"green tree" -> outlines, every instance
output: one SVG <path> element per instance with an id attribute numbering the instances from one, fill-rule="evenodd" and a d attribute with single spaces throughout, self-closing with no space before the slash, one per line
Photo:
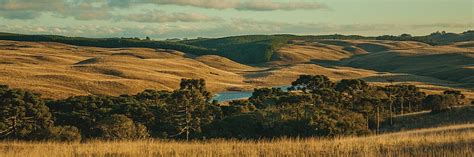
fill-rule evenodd
<path id="1" fill-rule="evenodd" d="M 139 139 L 148 138 L 149 134 L 147 128 L 143 125 L 139 123 L 136 123 L 131 119 L 124 115 L 115 114 L 102 120 L 98 122 L 96 127 L 98 130 L 100 135 L 99 137 L 104 139 L 111 140 L 120 140 L 135 139 Z"/>
<path id="2" fill-rule="evenodd" d="M 8 86 L 2 85 L 0 87 L 0 138 L 28 139 L 37 139 L 42 138 L 34 136 L 34 135 L 52 126 L 53 124 L 52 116 L 48 108 L 40 98 L 33 93 L 21 90 L 13 89 L 9 89 Z"/>
<path id="3" fill-rule="evenodd" d="M 201 127 L 205 125 L 209 124 L 215 119 L 217 114 L 221 111 L 209 101 L 212 99 L 210 92 L 207 91 L 205 85 L 205 81 L 202 79 L 197 80 L 193 79 L 183 79 L 180 85 L 181 86 L 180 90 L 174 91 L 171 95 L 167 102 L 166 108 L 170 115 L 167 119 L 169 125 L 173 128 L 171 132 L 172 132 L 171 137 L 176 137 L 184 135 L 185 139 L 189 140 L 192 134 L 196 135 L 202 132 Z"/>
<path id="4" fill-rule="evenodd" d="M 466 102 L 466 96 L 464 94 L 463 95 L 461 91 L 453 90 L 446 90 L 448 91 L 444 91 L 443 94 L 446 95 L 450 95 L 454 96 L 456 100 L 457 106 L 461 106 L 465 104 Z"/>
<path id="5" fill-rule="evenodd" d="M 81 141 L 82 137 L 81 138 L 81 134 L 78 128 L 73 126 L 55 126 L 49 128 L 39 135 L 37 136 L 43 136 L 45 139 L 55 141 L 70 142 Z"/>
<path id="6" fill-rule="evenodd" d="M 321 89 L 328 88 L 334 88 L 335 83 L 331 81 L 327 76 L 321 75 L 300 75 L 298 79 L 293 82 L 292 81 L 292 86 L 296 88 L 295 89 L 301 90 L 304 92 L 315 92 Z"/>

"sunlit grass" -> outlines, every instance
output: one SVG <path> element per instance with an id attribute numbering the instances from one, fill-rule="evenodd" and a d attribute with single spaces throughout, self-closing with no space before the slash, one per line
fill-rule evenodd
<path id="1" fill-rule="evenodd" d="M 37 157 L 62 156 L 299 156 L 474 156 L 474 124 L 466 124 L 464 125 L 459 125 L 418 130 L 363 137 L 344 137 L 333 139 L 306 138 L 296 139 L 250 140 L 245 141 L 237 140 L 224 140 L 194 141 L 190 142 L 180 141 L 147 140 L 139 141 L 114 141 L 110 142 L 98 141 L 94 141 L 83 143 L 34 142 L 5 141 L 0 144 L 0 156 Z"/>

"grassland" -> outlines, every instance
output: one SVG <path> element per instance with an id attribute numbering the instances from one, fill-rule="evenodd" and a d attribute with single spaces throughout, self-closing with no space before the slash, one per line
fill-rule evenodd
<path id="1" fill-rule="evenodd" d="M 317 138 L 303 139 L 282 139 L 249 141 L 227 140 L 194 141 L 190 142 L 178 141 L 161 141 L 157 140 L 137 141 L 114 141 L 110 142 L 96 141 L 81 143 L 30 142 L 18 142 L 16 141 L 0 143 L 0 156 L 25 157 L 70 156 L 300 156 L 470 156 L 474 155 L 474 124 L 465 124 L 426 129 L 416 130 L 362 137 L 344 137 L 333 139 L 321 139 Z"/>
<path id="2" fill-rule="evenodd" d="M 107 48 L 76 46 L 50 42 L 32 42 L 0 41 L 0 84 L 6 84 L 14 88 L 23 88 L 42 94 L 44 98 L 63 98 L 76 95 L 103 94 L 108 95 L 134 94 L 145 89 L 169 90 L 178 88 L 180 78 L 206 78 L 208 89 L 214 92 L 234 90 L 250 90 L 257 87 L 264 87 L 288 85 L 301 74 L 325 75 L 335 80 L 360 78 L 376 84 L 382 85 L 387 84 L 387 79 L 394 79 L 396 83 L 405 83 L 416 84 L 429 93 L 438 93 L 445 89 L 456 88 L 461 90 L 470 98 L 474 98 L 471 85 L 473 80 L 471 75 L 474 70 L 469 63 L 473 58 L 472 48 L 464 46 L 467 42 L 444 46 L 432 46 L 418 42 L 402 41 L 344 40 L 322 40 L 310 41 L 298 40 L 277 50 L 274 60 L 265 64 L 251 65 L 240 64 L 222 56 L 210 55 L 198 56 L 173 50 L 142 48 Z M 427 56 L 425 60 L 410 62 L 406 61 L 421 56 Z M 443 59 L 448 59 L 449 63 L 444 63 Z M 390 67 L 400 67 L 394 70 Z M 449 78 L 439 77 L 445 75 Z"/>

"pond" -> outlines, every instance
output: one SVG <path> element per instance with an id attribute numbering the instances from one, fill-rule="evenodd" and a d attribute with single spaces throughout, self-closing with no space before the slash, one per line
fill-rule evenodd
<path id="1" fill-rule="evenodd" d="M 224 92 L 218 93 L 214 96 L 213 100 L 215 100 L 219 102 L 223 102 L 242 99 L 247 99 L 252 96 L 253 91 L 227 91 L 229 92 Z M 273 88 L 280 88 L 284 91 L 287 91 L 287 88 L 291 86 L 278 86 Z"/>

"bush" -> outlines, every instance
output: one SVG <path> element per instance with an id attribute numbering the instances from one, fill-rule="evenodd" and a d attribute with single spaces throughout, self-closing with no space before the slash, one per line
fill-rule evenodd
<path id="1" fill-rule="evenodd" d="M 140 139 L 149 137 L 149 134 L 146 127 L 142 124 L 136 123 L 131 119 L 123 115 L 117 115 L 117 114 L 106 118 L 98 122 L 97 127 L 96 127 L 99 133 L 101 138 L 108 140 L 119 140 L 136 139 Z"/>
<path id="2" fill-rule="evenodd" d="M 227 138 L 237 138 L 242 139 L 257 138 L 261 138 L 263 130 L 262 123 L 262 119 L 261 115 L 256 112 L 247 113 L 232 115 L 220 121 L 217 121 L 208 126 L 204 128 L 205 135 L 210 137 Z"/>
<path id="3" fill-rule="evenodd" d="M 343 110 L 328 106 L 329 107 L 324 107 L 316 112 L 309 123 L 309 127 L 314 132 L 313 135 L 322 136 L 332 136 L 330 137 L 345 135 L 362 135 L 370 133 L 367 127 L 367 122 L 363 115 L 358 113 L 353 112 L 348 110 Z"/>
<path id="4" fill-rule="evenodd" d="M 451 110 L 452 107 L 457 106 L 459 101 L 458 100 L 456 96 L 451 94 L 447 94 L 443 95 L 429 95 L 423 100 L 423 104 L 427 109 L 431 109 L 433 113 L 435 113 L 447 111 Z"/>
<path id="5" fill-rule="evenodd" d="M 44 136 L 46 140 L 58 141 L 67 142 L 71 142 L 80 141 L 81 139 L 81 134 L 78 128 L 77 128 L 73 126 L 57 126 L 49 128 L 48 128 L 45 133 Z"/>

